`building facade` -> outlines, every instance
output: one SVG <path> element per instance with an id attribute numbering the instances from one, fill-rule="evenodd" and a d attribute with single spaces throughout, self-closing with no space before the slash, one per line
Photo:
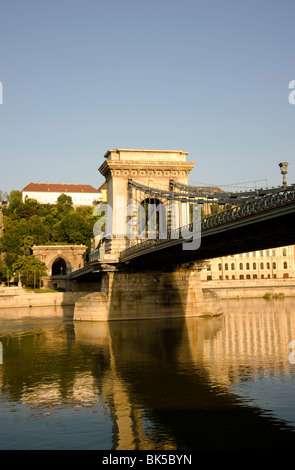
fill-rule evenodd
<path id="1" fill-rule="evenodd" d="M 209 260 L 207 268 L 202 273 L 202 281 L 219 280 L 227 280 L 272 279 L 278 279 L 295 278 L 295 266 L 294 245 L 282 247 L 252 252 L 217 258 Z"/>
<path id="2" fill-rule="evenodd" d="M 102 192 L 98 189 L 96 189 L 90 185 L 81 185 L 76 183 L 72 184 L 68 183 L 54 184 L 37 182 L 39 183 L 31 183 L 22 190 L 22 201 L 24 202 L 26 198 L 34 199 L 43 204 L 56 204 L 58 198 L 61 194 L 65 194 L 71 197 L 73 202 L 73 206 L 77 207 L 80 206 L 91 206 L 96 204 L 102 200 Z"/>

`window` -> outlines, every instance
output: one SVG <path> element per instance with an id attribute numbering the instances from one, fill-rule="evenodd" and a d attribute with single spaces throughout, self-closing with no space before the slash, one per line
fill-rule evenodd
<path id="1" fill-rule="evenodd" d="M 228 263 L 226 263 L 225 266 L 225 270 L 228 270 Z"/>
<path id="2" fill-rule="evenodd" d="M 235 264 L 233 263 L 231 263 L 231 270 L 235 270 Z"/>
<path id="3" fill-rule="evenodd" d="M 283 256 L 287 256 L 287 252 L 286 248 L 283 248 Z"/>
<path id="4" fill-rule="evenodd" d="M 270 269 L 270 263 L 268 262 L 266 266 L 267 266 L 267 269 Z"/>
<path id="5" fill-rule="evenodd" d="M 272 250 L 272 256 L 276 256 L 276 250 Z"/>
<path id="6" fill-rule="evenodd" d="M 284 269 L 287 269 L 288 267 L 287 262 L 284 262 Z"/>
<path id="7" fill-rule="evenodd" d="M 249 270 L 250 268 L 250 264 L 248 263 L 246 263 L 246 269 Z"/>
<path id="8" fill-rule="evenodd" d="M 264 264 L 262 263 L 260 263 L 260 269 L 264 269 Z"/>
<path id="9" fill-rule="evenodd" d="M 257 266 L 256 263 L 253 263 L 253 270 L 256 270 Z"/>
<path id="10" fill-rule="evenodd" d="M 243 263 L 240 263 L 239 265 L 239 269 L 242 270 L 243 270 Z"/>
<path id="11" fill-rule="evenodd" d="M 273 269 L 276 269 L 276 264 L 277 263 L 273 262 Z"/>
<path id="12" fill-rule="evenodd" d="M 222 264 L 220 263 L 219 262 L 218 267 L 219 271 L 222 271 Z"/>

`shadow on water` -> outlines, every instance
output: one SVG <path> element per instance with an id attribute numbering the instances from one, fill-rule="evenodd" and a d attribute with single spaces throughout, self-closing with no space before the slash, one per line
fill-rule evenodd
<path id="1" fill-rule="evenodd" d="M 202 354 L 204 342 L 213 338 L 223 326 L 223 319 L 191 319 L 186 321 L 185 328 L 178 328 L 177 321 L 159 321 L 134 325 L 110 324 L 110 336 L 117 369 L 126 386 L 131 403 L 137 408 L 148 410 L 149 415 L 159 429 L 165 429 L 173 439 L 177 449 L 217 450 L 252 449 L 292 449 L 295 444 L 295 434 L 284 423 L 263 415 L 263 410 L 245 403 L 243 400 L 228 392 L 226 388 L 215 383 L 210 376 L 210 366 L 204 364 Z"/>
<path id="2" fill-rule="evenodd" d="M 292 450 L 295 444 L 294 429 L 252 403 L 234 394 L 224 378 L 233 375 L 233 363 L 224 361 L 228 357 L 232 359 L 232 354 L 227 352 L 228 334 L 232 319 L 237 323 L 237 342 L 242 343 L 244 323 L 239 324 L 238 320 L 243 321 L 246 314 L 213 318 L 166 319 L 102 322 L 77 322 L 48 319 L 11 322 L 8 330 L 0 321 L 0 340 L 3 347 L 3 363 L 0 367 L 0 392 L 12 401 L 37 409 L 40 416 L 56 407 L 71 407 L 92 406 L 92 402 L 102 402 L 107 407 L 112 427 L 112 442 L 109 448 L 126 450 L 137 449 L 241 450 L 245 449 Z M 235 359 L 239 372 L 245 369 L 251 382 L 252 362 L 236 351 Z M 72 427 L 68 438 L 75 441 L 65 443 L 64 448 L 80 445 Z M 257 327 L 257 319 L 273 318 L 273 312 L 251 317 Z M 273 321 L 276 331 L 279 325 L 277 316 Z M 85 435 L 86 445 L 93 435 Z"/>

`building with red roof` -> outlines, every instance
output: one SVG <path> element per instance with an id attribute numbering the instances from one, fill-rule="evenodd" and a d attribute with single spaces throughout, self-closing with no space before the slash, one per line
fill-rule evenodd
<path id="1" fill-rule="evenodd" d="M 37 182 L 39 183 L 29 183 L 22 191 L 22 199 L 24 202 L 26 198 L 34 199 L 43 204 L 56 204 L 58 198 L 62 193 L 72 197 L 73 206 L 91 206 L 102 200 L 102 193 L 100 189 L 97 189 L 90 185 L 85 185 L 74 183 L 75 184 L 67 183 L 53 184 L 49 182 L 45 183 Z"/>

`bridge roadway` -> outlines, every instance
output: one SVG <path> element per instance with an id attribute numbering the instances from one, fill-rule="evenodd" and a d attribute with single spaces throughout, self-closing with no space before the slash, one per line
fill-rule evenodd
<path id="1" fill-rule="evenodd" d="M 184 238 L 173 239 L 170 232 L 165 240 L 145 240 L 124 250 L 120 255 L 119 265 L 123 270 L 127 270 L 164 269 L 177 265 L 219 257 L 295 244 L 295 186 L 291 186 L 279 193 L 262 197 L 205 218 L 201 223 L 201 243 L 198 249 L 183 249 Z M 104 268 L 94 261 L 78 271 L 72 273 L 71 279 L 88 280 L 98 271 Z"/>

